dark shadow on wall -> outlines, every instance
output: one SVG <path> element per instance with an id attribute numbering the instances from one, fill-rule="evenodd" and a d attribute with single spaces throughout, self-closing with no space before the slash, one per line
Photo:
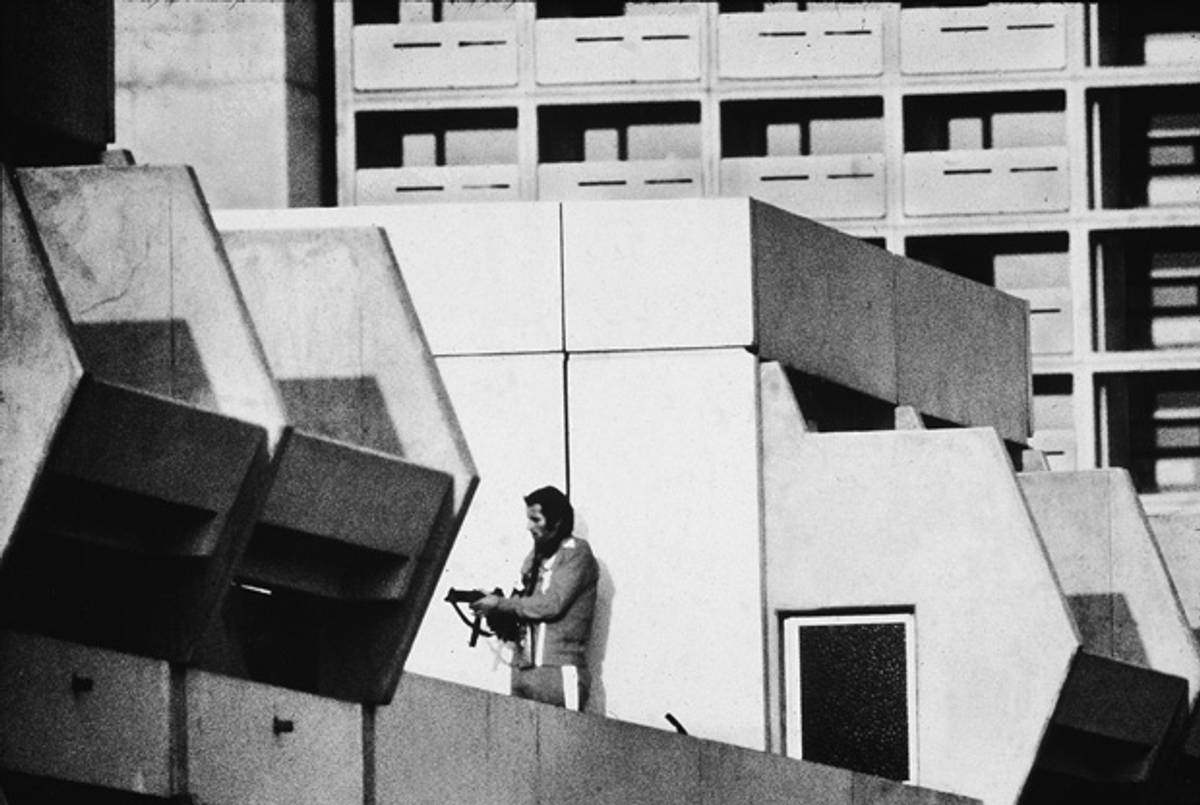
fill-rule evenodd
<path id="1" fill-rule="evenodd" d="M 81 361 L 88 371 L 106 380 L 186 402 L 202 408 L 217 409 L 215 395 L 196 342 L 187 321 L 180 319 L 155 319 L 76 323 L 75 329 Z"/>
<path id="2" fill-rule="evenodd" d="M 291 423 L 312 433 L 402 457 L 404 451 L 387 408 L 386 402 L 375 376 L 355 376 L 350 377 L 290 378 L 278 380 L 278 385 Z"/>
<path id="3" fill-rule="evenodd" d="M 607 699 L 603 673 L 603 667 L 606 656 L 610 633 L 612 603 L 615 596 L 615 586 L 612 575 L 606 563 L 598 559 L 599 573 L 596 604 L 591 639 L 588 651 L 587 665 L 592 677 L 589 699 L 585 712 L 600 715 L 607 715 Z"/>
<path id="4" fill-rule="evenodd" d="M 1148 667 L 1148 658 L 1135 621 L 1125 596 L 1119 593 L 1098 593 L 1094 594 L 1077 594 L 1068 596 L 1069 606 L 1081 633 L 1085 649 L 1101 656 L 1143 667 Z"/>

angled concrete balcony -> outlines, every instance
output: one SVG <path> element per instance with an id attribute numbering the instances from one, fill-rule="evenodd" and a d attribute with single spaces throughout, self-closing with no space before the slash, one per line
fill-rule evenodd
<path id="1" fill-rule="evenodd" d="M 4 283 L 16 307 L 6 308 L 5 320 L 24 333 L 4 357 L 4 372 L 14 381 L 10 391 L 19 404 L 38 406 L 19 420 L 20 437 L 15 443 L 16 484 L 5 489 L 5 522 L 12 525 L 0 575 L 5 623 L 85 643 L 179 661 L 190 659 L 227 586 L 232 565 L 243 546 L 269 478 L 268 443 L 283 421 L 282 409 L 191 176 L 183 169 L 139 170 L 71 169 L 20 171 L 21 203 L 5 175 L 3 211 L 6 229 L 21 247 L 5 254 Z"/>
<path id="2" fill-rule="evenodd" d="M 276 457 L 274 481 L 244 555 L 235 569 L 235 586 L 205 665 L 219 671 L 351 701 L 389 701 L 479 478 L 385 236 L 373 229 L 224 231 L 222 239 L 286 408 L 289 424 Z"/>

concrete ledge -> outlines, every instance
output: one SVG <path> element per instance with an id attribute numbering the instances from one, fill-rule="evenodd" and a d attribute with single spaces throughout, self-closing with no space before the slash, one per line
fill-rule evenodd
<path id="1" fill-rule="evenodd" d="M 569 802 L 581 805 L 659 803 L 686 805 L 768 805 L 816 801 L 834 805 L 886 803 L 897 805 L 961 805 L 975 800 L 870 777 L 861 774 L 637 725 L 551 707 L 406 673 L 392 705 L 376 709 L 376 768 L 378 801 L 440 805 L 447 802 L 504 805 Z"/>

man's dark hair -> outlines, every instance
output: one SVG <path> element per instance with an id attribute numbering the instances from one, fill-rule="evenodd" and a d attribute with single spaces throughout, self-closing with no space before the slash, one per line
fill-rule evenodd
<path id="1" fill-rule="evenodd" d="M 545 486 L 534 491 L 523 498 L 526 506 L 539 505 L 548 524 L 559 524 L 558 534 L 560 538 L 565 539 L 572 535 L 574 526 L 574 510 L 566 495 L 553 486 Z"/>

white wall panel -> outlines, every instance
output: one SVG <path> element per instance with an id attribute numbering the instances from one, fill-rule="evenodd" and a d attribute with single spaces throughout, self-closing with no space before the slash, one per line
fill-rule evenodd
<path id="1" fill-rule="evenodd" d="M 901 14 L 900 46 L 901 68 L 905 74 L 928 74 L 952 72 L 977 72 L 1063 69 L 1066 64 L 1066 13 L 1062 4 L 1040 3 L 1021 4 L 1007 3 L 989 3 L 981 7 L 955 8 L 907 8 Z"/>
<path id="2" fill-rule="evenodd" d="M 497 164 L 493 165 L 460 165 L 359 169 L 355 175 L 355 202 L 361 204 L 434 203 L 445 202 L 512 201 L 519 199 L 519 167 L 514 164 Z"/>
<path id="3" fill-rule="evenodd" d="M 881 218 L 886 214 L 885 163 L 883 154 L 863 153 L 814 156 L 766 157 L 743 157 L 722 159 L 720 165 L 721 193 L 730 196 L 751 196 L 800 215 L 822 220 L 850 218 Z"/>
<path id="4" fill-rule="evenodd" d="M 592 663 L 600 662 L 597 708 L 615 718 L 670 730 L 663 713 L 672 712 L 693 735 L 754 748 L 763 748 L 763 653 L 759 558 L 760 535 L 755 358 L 741 349 L 571 357 L 568 368 L 572 496 L 584 531 L 601 564 L 600 608 Z"/>
<path id="5" fill-rule="evenodd" d="M 697 81 L 700 76 L 700 15 L 695 12 L 676 15 L 665 14 L 633 17 L 539 19 L 535 25 L 536 78 L 539 84 L 573 84 L 614 82 Z"/>
<path id="6" fill-rule="evenodd" d="M 1052 147 L 965 149 L 946 151 L 909 152 L 904 155 L 904 208 L 907 215 L 976 214 L 1066 211 L 1070 202 L 1069 153 L 1067 147 Z"/>
<path id="7" fill-rule="evenodd" d="M 689 198 L 701 196 L 703 184 L 702 164 L 699 159 L 671 158 L 621 161 L 616 160 L 550 163 L 537 166 L 539 198 L 562 200 L 619 200 Z"/>
<path id="8" fill-rule="evenodd" d="M 747 345 L 753 341 L 753 321 L 749 203 L 744 199 L 699 199 L 687 201 L 595 202 L 567 202 L 563 204 L 563 255 L 567 346 L 570 351 Z"/>
<path id="9" fill-rule="evenodd" d="M 521 561 L 532 544 L 525 528 L 524 494 L 549 483 L 565 490 L 565 439 L 562 354 L 550 355 L 443 357 L 437 363 L 480 475 L 480 484 L 406 665 L 408 671 L 500 692 L 508 692 L 508 671 L 496 641 L 481 640 L 475 648 L 468 647 L 469 632 L 442 599 L 449 586 L 490 589 L 500 585 L 507 593 L 517 583 Z"/>
<path id="10" fill-rule="evenodd" d="M 380 25 L 360 25 L 353 28 L 354 81 L 357 90 L 375 90 L 516 85 L 518 78 L 517 24 L 513 21 L 465 21 L 432 24 Z"/>
<path id="11" fill-rule="evenodd" d="M 856 75 L 879 75 L 883 68 L 883 45 L 882 12 L 878 9 L 866 9 L 855 3 L 845 7 L 832 6 L 795 13 L 721 13 L 718 18 L 718 74 L 723 78 L 750 79 Z"/>
<path id="12" fill-rule="evenodd" d="M 385 228 L 434 355 L 558 351 L 562 348 L 559 213 L 558 204 L 446 204 L 224 212 L 214 215 L 218 229 L 354 226 L 371 225 Z"/>

